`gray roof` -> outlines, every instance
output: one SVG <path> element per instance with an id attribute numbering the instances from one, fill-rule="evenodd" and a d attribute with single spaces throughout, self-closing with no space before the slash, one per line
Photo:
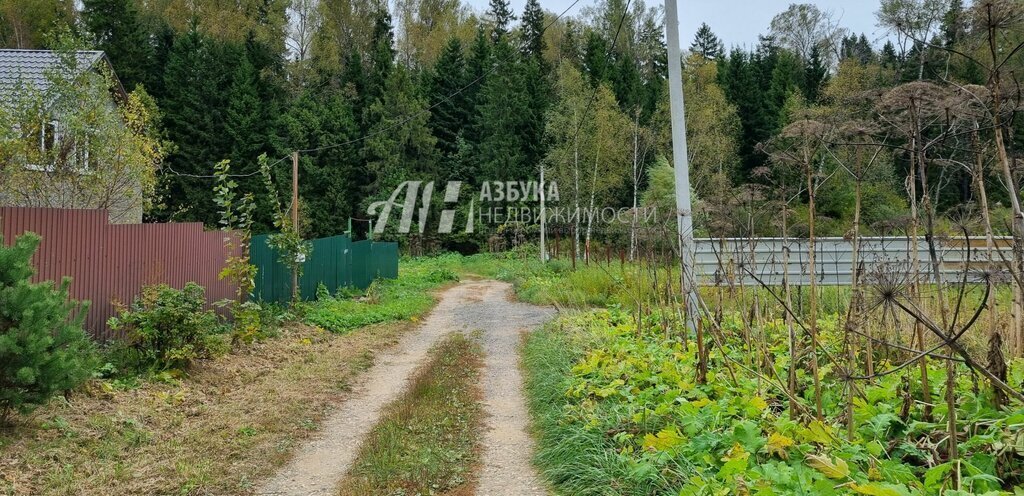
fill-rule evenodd
<path id="1" fill-rule="evenodd" d="M 48 88 L 49 82 L 46 76 L 47 72 L 62 68 L 61 54 L 55 51 L 43 50 L 0 49 L 0 97 L 12 93 L 20 81 L 38 91 L 45 92 Z M 101 60 L 106 60 L 103 51 L 77 51 L 78 71 L 85 71 L 95 66 Z"/>

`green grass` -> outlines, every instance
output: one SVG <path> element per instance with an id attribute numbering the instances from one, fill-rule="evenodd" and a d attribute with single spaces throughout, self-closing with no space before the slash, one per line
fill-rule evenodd
<path id="1" fill-rule="evenodd" d="M 552 325 L 531 333 L 527 338 L 523 350 L 523 364 L 526 372 L 525 385 L 534 434 L 537 440 L 537 449 L 534 459 L 544 478 L 564 494 L 583 495 L 618 495 L 629 482 L 630 466 L 605 449 L 605 433 L 585 428 L 581 424 L 566 421 L 566 392 L 571 384 L 571 368 L 582 355 L 586 346 L 580 341 L 584 336 L 574 332 L 567 333 Z"/>
<path id="2" fill-rule="evenodd" d="M 1010 456 L 1007 445 L 1024 446 L 1024 410 L 1018 404 L 1001 410 L 993 406 L 991 389 L 960 365 L 956 389 L 960 461 L 949 462 L 946 451 L 945 363 L 931 359 L 928 368 L 933 417 L 927 417 L 923 405 L 917 366 L 870 381 L 857 381 L 862 394 L 853 404 L 854 434 L 846 435 L 847 396 L 841 371 L 825 357 L 846 357 L 843 316 L 850 299 L 850 288 L 820 287 L 818 328 L 821 346 L 824 422 L 813 421 L 813 381 L 804 358 L 797 376 L 800 414 L 790 421 L 788 397 L 765 377 L 785 377 L 791 362 L 782 308 L 766 288 L 701 288 L 703 298 L 710 308 L 722 307 L 721 343 L 712 342 L 708 383 L 698 385 L 695 343 L 681 340 L 678 320 L 666 295 L 669 281 L 678 286 L 676 267 L 659 267 L 656 271 L 633 264 L 578 264 L 575 272 L 561 260 L 546 264 L 521 256 L 480 255 L 463 260 L 467 270 L 514 283 L 519 299 L 577 309 L 526 338 L 523 349 L 526 386 L 537 447 L 535 464 L 560 495 L 715 495 L 719 494 L 808 495 L 882 494 L 895 496 L 1024 494 L 1024 449 Z M 861 326 L 894 341 L 904 329 L 874 315 Z M 960 340 L 979 358 L 987 351 L 987 323 Z M 875 370 L 890 370 L 908 356 L 875 347 Z M 1024 388 L 1024 360 L 1016 359 L 1009 366 L 1009 384 Z M 971 311 L 979 305 L 983 287 L 971 285 L 963 305 Z M 927 313 L 937 315 L 934 287 L 925 287 L 922 305 Z M 806 310 L 810 296 L 806 288 L 793 294 L 795 312 Z M 858 371 L 864 372 L 864 349 L 855 348 Z M 1009 295 L 1002 287 L 995 297 L 1004 307 Z M 955 301 L 956 288 L 946 288 L 947 301 Z M 637 329 L 637 309 L 642 309 L 644 327 Z M 954 489 L 953 473 L 960 473 L 959 491 Z M 1009 319 L 1001 307 L 996 322 Z"/>
<path id="3" fill-rule="evenodd" d="M 142 379 L 131 388 L 120 388 L 112 381 L 95 380 L 27 415 L 17 417 L 15 426 L 0 430 L 0 495 L 43 495 L 200 494 L 249 495 L 257 484 L 289 460 L 291 451 L 307 442 L 327 413 L 346 397 L 356 375 L 370 365 L 372 354 L 392 343 L 409 325 L 397 322 L 339 336 L 305 326 L 290 326 L 277 337 L 259 341 L 220 358 L 200 362 L 185 376 L 163 380 Z"/>
<path id="4" fill-rule="evenodd" d="M 315 302 L 304 304 L 306 322 L 336 333 L 343 333 L 366 325 L 404 320 L 420 316 L 432 308 L 436 300 L 431 291 L 459 279 L 454 269 L 458 262 L 459 256 L 449 256 L 429 258 L 404 259 L 400 265 L 399 278 L 375 281 L 365 293 L 346 296 L 329 297 Z"/>
<path id="5" fill-rule="evenodd" d="M 479 404 L 478 376 L 482 361 L 482 353 L 477 344 L 461 334 L 452 334 L 433 349 L 430 363 L 416 375 L 409 390 L 387 408 L 381 420 L 366 439 L 342 487 L 341 495 L 382 495 L 471 494 L 472 472 L 478 458 L 477 449 L 482 410 Z"/>
<path id="6" fill-rule="evenodd" d="M 944 458 L 946 404 L 937 402 L 930 420 L 916 402 L 903 412 L 908 377 L 911 397 L 918 397 L 917 369 L 860 383 L 864 396 L 854 402 L 855 433 L 848 437 L 844 424 L 846 399 L 839 373 L 830 366 L 822 367 L 824 422 L 817 422 L 807 412 L 790 421 L 787 400 L 782 391 L 747 370 L 762 369 L 735 334 L 737 315 L 727 316 L 725 344 L 712 352 L 708 383 L 696 383 L 696 351 L 692 339 L 688 346 L 659 327 L 657 316 L 652 316 L 645 331 L 637 331 L 633 315 L 613 308 L 572 314 L 529 336 L 524 346 L 527 392 L 538 443 L 536 462 L 544 475 L 562 495 L 696 495 L 729 494 L 820 495 L 881 494 L 897 496 L 1001 494 L 1024 482 L 1024 456 L 1007 454 L 1006 445 L 1024 437 L 1024 409 L 999 410 L 993 406 L 988 388 L 976 389 L 968 372 L 961 366 L 956 389 L 961 461 L 955 464 Z M 783 375 L 789 362 L 783 325 L 766 324 L 762 331 L 776 374 Z M 944 395 L 945 365 L 934 360 L 929 368 L 933 399 Z M 843 344 L 831 321 L 821 321 L 823 345 L 837 355 Z M 801 370 L 797 380 L 804 411 L 813 409 L 811 377 Z M 1009 382 L 1019 385 L 1024 376 L 1023 362 L 1012 363 Z M 962 492 L 952 491 L 951 472 L 961 472 Z M 841 468 L 829 472 L 827 464 Z M 734 380 L 726 367 L 734 368 Z"/>

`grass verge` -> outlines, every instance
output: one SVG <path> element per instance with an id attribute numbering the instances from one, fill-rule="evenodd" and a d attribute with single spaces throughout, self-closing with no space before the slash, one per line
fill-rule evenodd
<path id="1" fill-rule="evenodd" d="M 254 344 L 222 358 L 197 363 L 186 377 L 164 381 L 147 381 L 132 390 L 117 390 L 108 382 L 93 381 L 83 392 L 75 392 L 68 401 L 55 401 L 23 419 L 13 428 L 0 432 L 0 494 L 76 494 L 249 494 L 256 483 L 290 458 L 291 450 L 312 434 L 331 406 L 344 399 L 353 376 L 370 365 L 373 351 L 395 342 L 408 323 L 379 326 L 340 337 L 305 325 L 286 329 L 280 337 Z"/>
<path id="2" fill-rule="evenodd" d="M 437 288 L 458 280 L 458 276 L 453 269 L 458 259 L 451 256 L 429 258 L 409 259 L 402 261 L 399 279 L 375 281 L 365 293 L 348 297 L 340 295 L 304 304 L 305 321 L 335 333 L 344 333 L 366 325 L 403 320 L 417 317 L 432 308 L 436 301 L 433 292 Z"/>
<path id="3" fill-rule="evenodd" d="M 558 328 L 552 324 L 528 334 L 525 339 L 522 358 L 525 375 L 525 387 L 531 418 L 531 426 L 537 445 L 534 461 L 544 478 L 564 494 L 585 495 L 620 495 L 629 467 L 605 450 L 605 434 L 566 420 L 566 392 L 571 384 L 572 368 L 585 351 L 584 335 Z"/>
<path id="4" fill-rule="evenodd" d="M 434 348 L 429 364 L 417 373 L 408 391 L 387 408 L 382 418 L 364 442 L 353 466 L 342 485 L 340 495 L 351 496 L 374 494 L 399 495 L 433 494 L 456 495 L 472 494 L 473 470 L 478 458 L 478 436 L 482 423 L 478 379 L 482 356 L 478 345 L 461 334 L 453 334 Z"/>

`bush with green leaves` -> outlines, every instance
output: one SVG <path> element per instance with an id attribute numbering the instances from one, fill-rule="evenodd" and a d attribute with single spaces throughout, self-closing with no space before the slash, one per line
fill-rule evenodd
<path id="1" fill-rule="evenodd" d="M 123 339 L 114 349 L 122 368 L 139 371 L 148 370 L 153 371 L 185 368 L 195 359 L 215 356 L 226 351 L 226 344 L 222 331 L 224 327 L 214 311 L 205 309 L 206 302 L 204 287 L 190 281 L 180 290 L 164 285 L 156 285 L 144 287 L 140 296 L 117 316 L 110 319 L 108 323 L 113 330 L 123 333 Z"/>
<path id="2" fill-rule="evenodd" d="M 67 297 L 70 280 L 66 279 L 57 287 L 52 282 L 32 283 L 29 280 L 33 273 L 31 258 L 41 240 L 37 235 L 29 233 L 19 237 L 11 247 L 5 247 L 0 237 L 0 424 L 5 423 L 13 411 L 26 412 L 44 403 L 54 394 L 71 389 L 91 376 L 95 363 L 95 356 L 92 343 L 82 330 L 82 324 L 88 304 L 80 305 Z"/>

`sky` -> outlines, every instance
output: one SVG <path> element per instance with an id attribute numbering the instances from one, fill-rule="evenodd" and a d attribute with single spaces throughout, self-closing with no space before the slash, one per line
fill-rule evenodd
<path id="1" fill-rule="evenodd" d="M 727 48 L 737 45 L 749 48 L 757 45 L 758 35 L 767 33 L 771 19 L 778 13 L 783 11 L 792 3 L 801 3 L 800 0 L 677 0 L 680 20 L 680 35 L 684 50 L 688 47 L 701 23 L 706 22 L 725 44 Z M 864 33 L 873 44 L 880 44 L 885 37 L 884 31 L 876 26 L 875 12 L 879 5 L 879 0 L 802 0 L 807 3 L 813 3 L 823 10 L 832 12 L 842 26 L 858 34 Z M 561 13 L 574 0 L 540 0 L 541 7 L 550 12 Z M 594 0 L 582 0 L 566 15 L 578 15 L 581 8 L 594 4 Z M 466 0 L 477 10 L 482 12 L 487 9 L 488 0 Z M 526 0 L 511 0 L 511 5 L 518 17 L 521 13 Z M 645 0 L 648 5 L 661 0 Z"/>

